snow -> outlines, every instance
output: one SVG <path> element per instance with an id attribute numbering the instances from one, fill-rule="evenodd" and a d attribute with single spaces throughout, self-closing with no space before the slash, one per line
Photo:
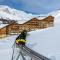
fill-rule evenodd
<path id="1" fill-rule="evenodd" d="M 26 12 L 19 10 L 13 9 L 15 8 L 10 8 L 9 6 L 1 5 L 0 6 L 0 18 L 8 19 L 15 20 L 27 20 L 35 16 L 36 15 L 30 14 L 32 13 L 27 14 Z"/>
<path id="2" fill-rule="evenodd" d="M 44 16 L 45 15 L 41 16 L 37 16 L 36 18 L 40 20 L 42 20 L 47 17 L 48 17 L 48 15 Z"/>
<path id="3" fill-rule="evenodd" d="M 37 52 L 44 55 L 45 56 L 51 59 L 51 60 L 60 60 L 60 48 L 59 47 L 60 47 L 60 17 L 59 16 L 60 13 L 57 13 L 58 11 L 56 13 L 58 14 L 56 16 L 54 16 L 56 18 L 54 19 L 54 27 L 48 28 L 47 29 L 38 30 L 30 32 L 30 36 L 28 36 L 27 40 L 28 40 L 28 43 L 27 44 L 31 44 L 27 46 L 30 46 L 30 48 Z M 56 17 L 56 16 L 58 16 Z M 32 46 L 31 46 L 32 45 Z"/>
<path id="4" fill-rule="evenodd" d="M 33 31 L 28 33 L 30 35 L 26 37 L 28 38 L 27 39 L 28 41 L 26 45 L 30 48 L 39 53 L 47 57 L 55 60 L 56 58 L 56 60 L 60 60 L 60 47 L 59 49 L 60 45 L 60 32 L 59 34 L 60 30 L 60 26 L 55 26 L 57 27 L 48 28 L 46 29 Z M 16 37 L 18 36 L 16 35 L 12 36 L 9 36 L 5 38 L 0 39 L 0 59 L 4 60 L 4 59 L 8 60 L 9 57 L 9 60 L 11 59 L 12 51 L 12 47 Z M 2 57 L 3 55 L 3 59 Z"/>
<path id="5" fill-rule="evenodd" d="M 9 24 L 0 24 L 0 29 L 8 25 Z"/>
<path id="6" fill-rule="evenodd" d="M 2 5 L 0 5 L 0 18 L 1 18 L 9 20 L 14 20 L 18 22 L 20 24 L 21 24 L 35 17 L 39 19 L 45 18 L 42 16 L 46 16 L 44 15 L 36 15 L 29 13 L 23 12 L 25 11 L 17 10 L 8 6 Z"/>
<path id="7" fill-rule="evenodd" d="M 19 24 L 22 24 L 28 21 L 29 20 L 22 20 L 24 21 L 20 20 L 16 22 Z"/>
<path id="8" fill-rule="evenodd" d="M 42 29 L 42 30 L 31 31 L 31 32 L 28 32 L 28 35 L 26 40 L 27 40 L 27 43 L 26 44 L 29 48 L 33 49 L 35 51 L 51 59 L 51 60 L 60 60 L 60 12 L 57 12 L 60 11 L 59 9 L 58 11 L 54 11 L 54 12 L 52 12 L 51 14 L 49 13 L 49 15 L 54 15 L 55 18 L 54 20 L 54 27 L 52 27 L 51 28 L 49 27 L 50 28 Z M 13 44 L 17 36 L 19 35 L 11 35 L 11 36 L 8 36 L 4 38 L 0 38 L 0 58 L 1 60 L 8 60 L 8 59 L 11 60 L 11 56 L 12 56 L 12 46 L 13 46 Z M 6 16 L 9 16 L 9 14 L 12 14 L 12 15 L 10 15 L 10 17 L 12 17 L 12 15 L 16 16 L 15 15 L 17 15 L 20 16 L 16 10 L 14 12 L 13 13 L 12 12 L 9 12 L 9 14 L 7 15 Z M 3 14 L 6 14 L 6 12 L 3 13 Z M 17 12 L 17 14 L 15 13 L 14 12 Z M 0 10 L 3 8 L 0 8 Z M 13 11 L 14 9 L 10 11 Z M 2 11 L 0 13 L 2 13 Z M 24 13 L 23 15 L 25 15 Z M 7 7 L 4 7 L 7 8 Z M 2 14 L 1 14 L 2 17 Z M 1 6 L 0 6 L 1 7 Z M 8 7 L 9 8 L 9 7 Z M 22 13 L 22 12 L 21 12 Z M 14 13 L 14 14 L 13 13 Z M 56 14 L 55 14 L 56 13 Z M 15 15 L 14 15 L 15 14 Z M 22 14 L 21 14 L 22 15 Z M 29 14 L 28 14 L 29 15 Z M 4 16 L 5 17 L 5 16 Z M 26 16 L 25 16 L 26 17 Z M 24 20 L 24 19 L 23 20 Z M 21 59 L 22 60 L 22 59 Z"/>
<path id="9" fill-rule="evenodd" d="M 55 25 L 56 24 L 60 23 L 60 10 L 55 10 L 57 11 L 54 11 L 48 14 L 49 15 L 50 15 L 54 16 L 55 20 L 54 23 L 55 21 Z"/>

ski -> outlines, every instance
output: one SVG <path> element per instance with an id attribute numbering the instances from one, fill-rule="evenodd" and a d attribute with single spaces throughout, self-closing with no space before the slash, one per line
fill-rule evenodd
<path id="1" fill-rule="evenodd" d="M 13 49 L 12 56 L 11 60 L 15 59 L 14 58 L 14 52 L 15 48 L 15 44 L 14 42 Z"/>
<path id="2" fill-rule="evenodd" d="M 20 51 L 16 59 L 17 60 L 18 60 L 20 55 Z"/>
<path id="3" fill-rule="evenodd" d="M 23 59 L 23 60 L 27 60 L 26 59 L 23 55 L 21 51 L 21 55 Z"/>

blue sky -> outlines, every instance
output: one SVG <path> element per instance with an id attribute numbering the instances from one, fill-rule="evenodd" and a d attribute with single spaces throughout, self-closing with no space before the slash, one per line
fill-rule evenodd
<path id="1" fill-rule="evenodd" d="M 3 5 L 7 5 L 14 8 L 25 11 L 30 13 L 39 14 L 45 14 L 55 10 L 60 9 L 60 0 L 0 0 L 0 4 Z"/>

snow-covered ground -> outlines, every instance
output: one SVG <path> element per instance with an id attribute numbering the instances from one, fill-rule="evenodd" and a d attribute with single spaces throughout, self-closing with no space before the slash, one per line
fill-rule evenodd
<path id="1" fill-rule="evenodd" d="M 29 20 L 35 17 L 39 16 L 41 15 L 30 14 L 32 13 L 27 13 L 23 11 L 19 10 L 17 10 L 8 6 L 2 5 L 0 5 L 0 18 L 6 19 L 9 20 L 9 19 L 12 20 L 17 20 L 15 21 L 24 20 Z M 12 18 L 12 16 L 13 16 L 13 17 Z"/>
<path id="2" fill-rule="evenodd" d="M 27 38 L 28 41 L 26 45 L 37 52 L 49 58 L 52 58 L 53 60 L 57 59 L 55 60 L 60 60 L 60 32 L 59 34 L 60 30 L 60 26 L 58 24 L 58 26 L 50 28 L 49 28 L 42 30 L 38 30 L 27 33 L 29 34 L 27 37 Z M 0 59 L 3 60 L 8 60 L 9 59 L 10 60 L 11 59 L 12 51 L 12 47 L 16 37 L 18 36 L 16 35 L 12 36 L 9 36 L 5 38 L 0 39 Z"/>
<path id="3" fill-rule="evenodd" d="M 28 40 L 26 45 L 35 51 L 51 59 L 52 60 L 60 60 L 60 12 L 56 11 L 56 14 L 52 13 L 49 15 L 54 15 L 55 19 L 54 20 L 54 27 L 49 28 L 40 30 L 32 31 L 28 33 L 30 35 L 27 36 L 27 40 Z M 4 38 L 0 38 L 0 60 L 11 60 L 12 51 L 12 47 L 15 40 L 15 38 L 19 35 L 12 35 L 14 36 L 9 36 Z M 9 13 L 11 13 L 10 11 Z M 1 6 L 0 5 L 0 7 L 1 7 Z M 1 9 L 0 8 L 0 10 L 1 10 Z M 5 13 L 4 12 L 4 14 L 5 14 Z M 12 14 L 13 14 L 13 13 L 12 12 Z M 14 14 L 15 14 L 15 13 L 14 12 Z M 24 14 L 23 13 L 23 15 L 24 15 Z"/>
<path id="4" fill-rule="evenodd" d="M 1 5 L 0 6 L 0 18 L 6 19 L 9 20 L 9 19 L 14 20 L 27 20 L 33 17 L 35 15 L 29 14 L 31 13 L 27 14 L 26 12 L 19 10 L 13 9 L 15 8 L 10 8 L 9 6 Z M 13 16 L 13 17 L 12 18 L 12 16 Z"/>
<path id="5" fill-rule="evenodd" d="M 8 6 L 5 6 L 5 5 L 0 5 L 0 18 L 2 18 L 2 19 L 7 19 L 7 20 L 14 20 L 21 24 L 21 23 L 23 23 L 35 17 L 36 17 L 36 18 L 41 19 L 42 16 L 44 18 L 46 15 L 44 15 L 42 14 L 42 15 L 35 15 L 36 14 L 26 13 L 26 12 L 20 10 L 17 10 Z M 44 16 L 44 17 L 43 16 Z M 22 22 L 23 21 L 23 22 Z"/>
<path id="6" fill-rule="evenodd" d="M 55 27 L 49 28 L 42 30 L 38 30 L 27 33 L 29 34 L 27 37 L 28 42 L 27 43 L 26 45 L 37 52 L 49 58 L 52 58 L 53 60 L 57 59 L 55 60 L 60 60 L 60 26 L 58 25 Z M 9 59 L 10 60 L 11 59 L 12 51 L 12 47 L 16 37 L 18 36 L 16 35 L 12 36 L 9 36 L 5 38 L 0 39 L 0 59 L 3 60 L 8 60 Z"/>

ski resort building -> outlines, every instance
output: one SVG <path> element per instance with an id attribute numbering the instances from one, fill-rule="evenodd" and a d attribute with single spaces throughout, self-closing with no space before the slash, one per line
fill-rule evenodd
<path id="1" fill-rule="evenodd" d="M 5 37 L 6 35 L 6 29 L 7 31 L 6 26 L 9 24 L 0 24 L 0 37 Z"/>
<path id="2" fill-rule="evenodd" d="M 25 30 L 30 31 L 38 29 L 42 29 L 50 27 L 53 27 L 54 25 L 54 17 L 50 16 L 47 17 L 43 19 L 33 18 L 32 19 L 27 21 L 22 21 L 24 22 L 20 23 L 15 22 L 8 25 L 0 29 L 0 37 L 1 35 L 3 36 L 6 35 L 4 36 L 12 34 L 17 34 L 21 33 L 22 30 Z"/>

